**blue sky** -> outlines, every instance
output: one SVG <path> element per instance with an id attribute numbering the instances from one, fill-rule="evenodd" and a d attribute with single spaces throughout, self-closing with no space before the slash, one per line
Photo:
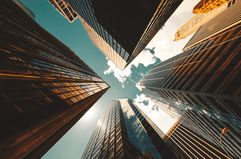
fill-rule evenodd
<path id="1" fill-rule="evenodd" d="M 173 15 L 165 25 L 164 27 L 146 47 L 151 48 L 155 47 L 155 53 L 148 52 L 148 50 L 144 51 L 123 71 L 118 70 L 113 63 L 106 58 L 92 43 L 81 24 L 79 20 L 71 24 L 58 13 L 50 4 L 47 0 L 21 0 L 35 15 L 36 21 L 45 29 L 65 44 L 72 50 L 101 77 L 108 83 L 111 87 L 85 115 L 75 125 L 70 131 L 65 134 L 60 141 L 55 144 L 43 158 L 46 159 L 79 159 L 84 150 L 87 143 L 96 125 L 98 120 L 106 111 L 112 99 L 126 98 L 137 99 L 139 103 L 143 102 L 145 98 L 136 87 L 136 84 L 146 72 L 156 64 L 160 62 L 160 59 L 164 60 L 181 52 L 181 49 L 188 40 L 186 39 L 175 43 L 171 42 L 174 38 L 175 31 L 188 19 L 192 16 L 191 9 L 198 1 L 196 0 L 186 0 Z"/>

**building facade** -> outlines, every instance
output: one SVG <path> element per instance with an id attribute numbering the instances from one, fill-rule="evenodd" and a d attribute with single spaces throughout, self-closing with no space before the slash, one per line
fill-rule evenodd
<path id="1" fill-rule="evenodd" d="M 174 41 L 179 41 L 177 40 L 183 39 L 190 35 L 194 33 L 203 25 L 215 17 L 222 12 L 227 9 L 228 5 L 229 4 L 225 4 L 221 6 L 220 7 L 213 10 L 207 13 L 203 14 L 196 14 L 190 19 L 182 26 L 178 29 L 175 35 L 175 37 Z"/>
<path id="2" fill-rule="evenodd" d="M 0 66 L 0 121 L 1 125 L 0 138 L 0 158 L 9 158 L 13 159 L 28 158 L 39 158 L 53 146 L 81 117 L 105 92 L 109 86 L 71 50 L 45 30 L 38 25 L 21 7 L 12 1 L 4 0 L 0 2 L 0 57 L 1 61 Z"/>
<path id="3" fill-rule="evenodd" d="M 126 0 L 114 0 L 116 1 L 108 0 L 99 1 L 91 0 L 65 0 L 78 14 L 81 18 L 81 22 L 85 24 L 82 26 L 84 26 L 91 39 L 100 50 L 114 63 L 121 69 L 123 69 L 141 52 L 154 36 L 158 31 L 165 23 L 171 15 L 180 4 L 183 0 L 141 0 L 143 1 L 135 0 L 130 1 Z"/>
<path id="4" fill-rule="evenodd" d="M 176 154 L 180 156 L 178 158 L 182 159 L 191 158 L 196 158 L 211 159 L 215 158 L 226 159 L 233 158 L 226 154 L 221 148 L 209 141 L 204 138 L 184 124 L 180 121 L 170 130 L 166 136 L 165 140 L 168 146 L 172 148 L 176 153 Z"/>
<path id="5" fill-rule="evenodd" d="M 142 116 L 142 120 L 140 120 L 140 113 L 135 107 L 131 100 L 123 99 L 120 100 L 114 100 L 111 105 L 110 109 L 108 112 L 100 122 L 98 122 L 97 127 L 92 136 L 82 157 L 83 159 L 96 158 L 117 158 L 131 159 L 140 158 L 151 158 L 155 159 L 162 158 L 175 158 L 172 153 L 168 150 L 167 145 L 160 145 L 165 143 L 162 141 L 154 143 L 154 135 L 150 134 L 152 133 L 150 129 L 146 129 L 145 123 L 147 123 Z"/>
<path id="6" fill-rule="evenodd" d="M 232 28 L 236 28 L 232 26 L 236 26 L 241 23 L 241 12 L 240 8 L 241 6 L 241 2 L 238 0 L 236 1 L 232 1 L 232 4 L 229 4 L 228 9 L 227 9 L 208 22 L 204 25 L 198 29 L 198 30 L 194 35 L 189 41 L 184 48 L 184 50 L 187 50 L 197 46 L 198 45 L 202 43 L 203 43 L 212 37 L 216 35 L 222 35 L 227 29 Z"/>
<path id="7" fill-rule="evenodd" d="M 231 27 L 227 28 L 218 34 L 215 35 L 182 53 L 167 60 L 154 67 L 149 72 L 139 84 L 147 89 L 157 92 L 161 97 L 173 100 L 178 103 L 191 107 L 196 110 L 204 110 L 210 113 L 214 117 L 221 119 L 226 122 L 234 124 L 234 128 L 240 129 L 240 122 L 241 116 L 240 112 L 241 106 L 240 102 L 241 98 L 240 69 L 241 71 L 239 52 L 240 54 L 240 45 L 241 31 L 240 33 L 241 23 L 239 23 Z M 240 5 L 239 0 L 236 4 Z"/>
<path id="8" fill-rule="evenodd" d="M 232 129 L 229 128 L 232 127 L 228 124 L 230 123 L 225 123 L 221 121 L 208 117 L 203 113 L 198 113 L 195 111 L 191 110 L 187 110 L 184 115 L 183 117 L 187 119 L 188 120 L 190 120 L 193 126 L 199 128 L 202 132 L 206 132 L 204 134 L 206 139 L 211 142 L 215 145 L 218 145 L 226 154 L 228 156 L 231 158 L 240 158 L 241 156 L 241 151 L 240 153 L 241 145 L 241 137 L 240 133 Z"/>
<path id="9" fill-rule="evenodd" d="M 159 100 L 163 100 L 172 101 L 173 107 L 180 113 L 185 116 L 190 120 L 209 137 L 212 143 L 225 150 L 226 154 L 235 158 L 240 158 L 241 128 L 241 73 L 241 68 L 240 64 L 241 58 L 240 54 L 241 42 L 241 23 L 240 19 L 241 15 L 240 8 L 241 3 L 238 1 L 226 10 L 200 28 L 190 41 L 184 52 L 161 63 L 150 70 L 140 83 L 140 86 L 143 87 L 143 93 L 152 98 Z"/>
<path id="10" fill-rule="evenodd" d="M 166 133 L 163 132 L 160 127 L 159 127 L 151 120 L 149 115 L 144 112 L 138 106 L 134 107 L 133 105 L 133 110 L 140 113 L 140 115 L 137 113 L 140 120 L 142 121 L 146 121 L 143 127 L 147 128 L 148 126 L 152 127 L 153 131 L 153 132 L 157 133 L 158 138 L 157 136 L 153 141 L 157 143 L 161 141 L 164 141 L 167 147 L 172 151 L 176 158 L 180 159 L 193 158 L 206 158 L 204 159 L 213 158 L 220 158 L 224 159 L 226 158 L 230 158 L 228 154 L 220 147 L 219 147 L 212 141 L 206 136 L 205 131 L 203 131 L 196 126 L 192 121 L 184 116 L 179 117 L 178 119 L 169 131 Z M 167 104 L 172 105 L 171 103 L 167 103 L 167 101 L 164 102 L 155 104 L 161 109 L 167 113 L 170 113 L 170 110 L 163 109 L 163 103 Z M 173 115 L 174 112 L 170 114 Z"/>
<path id="11" fill-rule="evenodd" d="M 200 0 L 200 2 L 194 7 L 193 12 L 195 14 L 204 14 L 209 12 L 213 10 L 222 6 L 223 4 L 228 3 L 233 0 L 214 0 L 216 1 L 210 0 Z"/>
<path id="12" fill-rule="evenodd" d="M 69 4 L 64 1 L 66 0 L 49 0 L 50 3 L 55 7 L 57 11 L 71 23 L 73 23 L 78 17 L 78 15 Z"/>

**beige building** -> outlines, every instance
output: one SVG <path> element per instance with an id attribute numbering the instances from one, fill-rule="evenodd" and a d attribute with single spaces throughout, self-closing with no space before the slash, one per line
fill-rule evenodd
<path id="1" fill-rule="evenodd" d="M 215 35 L 222 33 L 223 31 L 233 27 L 234 26 L 240 23 L 241 23 L 241 1 L 238 1 L 235 3 L 226 10 L 225 11 L 221 13 L 212 20 L 208 22 L 199 29 L 189 41 L 186 45 L 183 50 L 186 50 L 191 48 L 196 45 L 197 45 Z"/>
<path id="2" fill-rule="evenodd" d="M 227 8 L 228 4 L 225 4 L 220 7 L 205 14 L 196 14 L 189 20 L 176 32 L 174 41 L 175 41 L 186 38 L 188 36 L 195 32 L 203 25 L 215 17 L 222 12 Z"/>

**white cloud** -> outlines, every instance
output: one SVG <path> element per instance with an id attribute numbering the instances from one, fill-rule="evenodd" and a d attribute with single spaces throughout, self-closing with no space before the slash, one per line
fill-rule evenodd
<path id="1" fill-rule="evenodd" d="M 130 77 L 132 72 L 131 73 L 131 69 L 128 68 L 127 70 L 127 68 L 124 70 L 123 71 L 118 68 L 114 63 L 107 58 L 107 63 L 108 67 L 104 72 L 104 74 L 109 74 L 113 73 L 113 74 L 119 81 L 120 82 L 123 84 L 126 81 L 127 77 Z"/>
<path id="2" fill-rule="evenodd" d="M 182 2 L 182 3 L 165 24 L 163 28 L 163 29 L 160 30 L 150 42 L 147 46 L 149 48 L 155 47 L 155 56 L 162 60 L 163 61 L 182 52 L 182 48 L 183 48 L 190 38 L 190 37 L 183 39 L 179 41 L 173 41 L 175 36 L 176 31 L 189 19 L 193 16 L 192 11 L 193 7 L 201 0 L 186 0 Z"/>
<path id="3" fill-rule="evenodd" d="M 173 127 L 178 120 L 178 117 L 171 115 L 162 110 L 160 104 L 158 107 L 155 102 L 150 99 L 152 98 L 147 97 L 143 94 L 139 95 L 138 94 L 134 100 L 134 104 L 136 105 L 150 118 L 163 133 L 165 134 L 169 131 L 171 127 Z"/>
<path id="4" fill-rule="evenodd" d="M 155 52 L 156 53 L 152 54 L 148 51 L 142 51 L 132 62 L 126 69 L 122 71 L 117 68 L 109 59 L 108 62 L 108 67 L 106 71 L 103 73 L 108 74 L 113 73 L 116 78 L 124 85 L 124 83 L 128 77 L 131 77 L 132 73 L 132 72 L 131 68 L 134 66 L 138 68 L 140 64 L 142 64 L 146 67 L 150 65 L 155 63 L 158 57 L 161 60 L 165 60 L 180 53 L 181 53 L 182 49 L 191 37 L 177 41 L 173 41 L 176 31 L 189 19 L 193 16 L 192 11 L 193 7 L 200 1 L 198 0 L 185 0 L 178 8 L 169 19 L 163 27 L 155 36 L 149 43 L 146 48 L 151 48 L 155 47 Z"/>
<path id="5" fill-rule="evenodd" d="M 134 67 L 138 68 L 140 64 L 142 64 L 146 67 L 147 67 L 152 64 L 154 64 L 157 60 L 157 58 L 153 54 L 148 51 L 142 51 L 132 62 L 132 63 L 127 66 L 124 70 L 120 70 L 114 63 L 107 58 L 107 63 L 108 67 L 104 72 L 104 74 L 111 74 L 111 73 L 117 78 L 120 83 L 122 83 L 122 87 L 124 87 L 124 84 L 127 78 L 132 76 L 132 68 Z"/>

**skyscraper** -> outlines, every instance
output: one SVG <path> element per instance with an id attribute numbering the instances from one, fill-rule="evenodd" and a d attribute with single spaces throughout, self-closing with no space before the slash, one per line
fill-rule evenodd
<path id="1" fill-rule="evenodd" d="M 169 147 L 170 146 L 179 156 L 179 158 L 184 158 L 182 159 L 189 158 L 199 158 L 210 159 L 215 158 L 226 159 L 230 158 L 221 148 L 202 137 L 191 129 L 180 122 L 179 122 L 169 131 L 165 139 Z"/>
<path id="2" fill-rule="evenodd" d="M 115 64 L 121 69 L 124 69 L 145 47 L 158 31 L 165 23 L 171 15 L 180 4 L 183 0 L 134 0 L 130 1 L 126 0 L 105 0 L 101 1 L 89 0 L 65 0 L 79 15 L 82 23 L 94 44 Z M 58 0 L 50 0 L 53 1 L 60 1 Z"/>
<path id="3" fill-rule="evenodd" d="M 232 127 L 227 123 L 225 123 L 219 120 L 216 120 L 207 116 L 205 113 L 198 113 L 195 111 L 189 109 L 185 112 L 184 117 L 191 120 L 193 124 L 193 126 L 199 128 L 203 132 L 205 132 L 205 137 L 210 141 L 216 145 L 217 145 L 226 152 L 226 154 L 232 158 L 240 158 L 241 156 L 241 150 L 240 152 L 241 146 L 241 136 L 239 132 L 235 131 L 229 127 Z"/>
<path id="4" fill-rule="evenodd" d="M 175 41 L 186 38 L 188 36 L 194 33 L 203 25 L 225 10 L 228 6 L 228 4 L 225 4 L 221 6 L 220 7 L 213 10 L 207 13 L 203 14 L 196 14 L 190 19 L 182 26 L 178 29 L 175 35 Z"/>
<path id="5" fill-rule="evenodd" d="M 78 17 L 78 15 L 69 4 L 64 1 L 66 0 L 49 0 L 50 3 L 55 7 L 57 11 L 71 23 L 73 23 Z"/>
<path id="6" fill-rule="evenodd" d="M 147 125 L 151 126 L 158 135 L 159 137 L 160 138 L 156 137 L 155 142 L 164 141 L 178 159 L 195 158 L 206 158 L 204 159 L 213 158 L 230 158 L 228 153 L 226 153 L 222 147 L 220 147 L 207 136 L 207 134 L 201 130 L 189 119 L 184 116 L 179 117 L 177 121 L 174 124 L 171 129 L 165 133 L 161 130 L 162 129 L 155 124 L 151 119 L 151 115 L 148 115 L 149 112 L 146 113 L 139 108 L 138 106 L 134 108 L 139 111 L 141 115 L 145 119 L 140 119 L 148 122 L 143 126 Z M 164 110 L 163 108 L 163 104 L 157 103 L 156 104 L 157 107 L 166 112 L 169 113 L 170 110 Z M 166 104 L 172 105 L 171 103 L 163 102 Z M 226 146 L 226 143 L 222 143 L 222 144 Z M 233 155 L 231 158 L 234 157 Z"/>
<path id="7" fill-rule="evenodd" d="M 198 129 L 196 125 L 195 124 L 194 126 L 192 122 L 187 121 L 187 119 L 184 120 L 183 116 L 179 118 L 168 132 L 164 133 L 159 126 L 151 120 L 151 116 L 147 114 L 150 112 L 145 113 L 145 112 L 140 109 L 142 108 L 134 105 L 131 105 L 132 108 L 137 115 L 140 120 L 144 123 L 143 126 L 145 128 L 149 127 L 149 129 L 147 130 L 150 130 L 150 126 L 156 134 L 154 140 L 153 138 L 153 143 L 159 143 L 164 141 L 166 143 L 166 147 L 167 147 L 175 154 L 176 158 L 180 159 L 193 158 L 206 158 L 204 159 L 213 158 L 220 158 L 224 159 L 229 157 L 223 149 L 207 139 L 206 138 L 205 134 Z M 159 103 L 155 103 L 159 108 L 162 107 Z M 152 135 L 147 131 L 152 137 L 153 133 Z M 164 110 L 165 112 L 168 110 Z M 160 118 L 161 120 L 161 115 Z"/>
<path id="8" fill-rule="evenodd" d="M 0 158 L 9 158 L 13 159 L 28 158 L 39 158 L 65 134 L 81 117 L 103 94 L 107 90 L 109 86 L 74 53 L 67 47 L 41 27 L 18 5 L 12 1 L 6 0 L 0 1 L 0 69 L 0 121 L 1 125 L 0 138 Z"/>
<path id="9" fill-rule="evenodd" d="M 240 19 L 241 15 L 241 4 L 238 0 L 236 3 L 200 28 L 190 41 L 184 52 L 161 63 L 150 70 L 140 83 L 143 88 L 143 91 L 146 95 L 158 100 L 162 99 L 172 101 L 174 108 L 183 114 L 211 138 L 212 142 L 220 147 L 224 147 L 225 152 L 233 157 L 240 158 L 241 132 L 241 74 L 241 68 L 240 64 L 241 58 L 240 53 L 241 31 L 241 23 Z"/>
<path id="10" fill-rule="evenodd" d="M 214 9 L 218 8 L 224 4 L 229 2 L 234 0 L 200 0 L 200 2 L 194 7 L 193 12 L 193 13 L 198 14 L 204 14 L 209 12 L 213 10 Z"/>
<path id="11" fill-rule="evenodd" d="M 175 158 L 171 151 L 168 148 L 165 143 L 161 140 L 156 141 L 156 137 L 161 138 L 159 136 L 155 136 L 156 132 L 154 130 L 150 125 L 135 107 L 131 100 L 124 99 L 120 100 L 113 100 L 110 109 L 103 119 L 98 122 L 97 127 L 92 136 L 82 157 L 83 159 L 102 158 L 117 158 L 115 159 L 123 158 L 127 159 L 140 158 Z M 149 127 L 146 125 L 148 123 Z"/>
<path id="12" fill-rule="evenodd" d="M 207 41 L 209 40 L 216 35 L 223 35 L 226 29 L 233 28 L 229 30 L 231 30 L 236 28 L 241 21 L 241 12 L 240 8 L 241 6 L 241 2 L 239 1 L 235 2 L 234 0 L 232 5 L 229 5 L 228 9 L 227 9 L 211 20 L 201 27 L 200 28 L 189 41 L 184 48 L 184 50 L 187 50 L 197 46 L 198 45 L 200 45 L 205 42 L 203 41 Z M 238 31 L 238 29 L 235 30 Z"/>
<path id="13" fill-rule="evenodd" d="M 241 23 L 236 22 L 230 27 L 231 23 L 225 20 L 223 22 L 225 25 L 219 22 L 215 23 L 215 20 L 220 19 L 217 17 L 209 22 L 216 25 L 219 29 L 220 25 L 226 26 L 226 22 L 230 24 L 220 32 L 212 36 L 180 54 L 169 59 L 152 68 L 140 83 L 140 85 L 145 87 L 145 88 L 156 92 L 160 96 L 164 98 L 173 100 L 181 105 L 186 105 L 197 111 L 205 111 L 215 118 L 231 124 L 233 128 L 240 131 L 241 124 L 241 93 L 240 95 L 241 86 L 240 71 L 241 73 L 240 58 L 240 51 L 241 31 L 240 33 Z M 222 13 L 230 13 L 228 9 L 236 9 L 240 12 L 236 12 L 241 18 L 240 1 L 238 2 Z M 200 29 L 196 34 L 198 35 L 202 28 L 206 27 L 209 23 L 208 23 Z M 223 16 L 232 18 L 228 21 L 234 21 L 231 15 L 227 16 Z M 236 18 L 236 13 L 232 15 Z"/>

